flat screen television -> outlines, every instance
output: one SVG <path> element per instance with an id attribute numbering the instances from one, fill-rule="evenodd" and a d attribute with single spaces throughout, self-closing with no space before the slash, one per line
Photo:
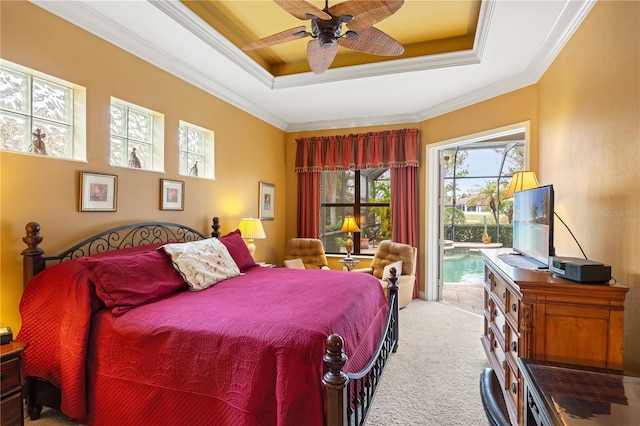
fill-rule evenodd
<path id="1" fill-rule="evenodd" d="M 513 202 L 513 250 L 518 253 L 529 257 L 545 265 L 548 265 L 548 257 L 554 255 L 554 193 L 552 184 L 532 189 L 515 192 Z"/>

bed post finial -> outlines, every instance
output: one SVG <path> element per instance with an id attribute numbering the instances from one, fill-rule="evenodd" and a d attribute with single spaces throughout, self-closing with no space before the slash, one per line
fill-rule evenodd
<path id="1" fill-rule="evenodd" d="M 212 227 L 213 231 L 211 234 L 212 237 L 219 238 L 221 235 L 220 231 L 219 233 L 220 226 L 219 221 L 219 217 L 213 217 L 213 222 Z"/>
<path id="2" fill-rule="evenodd" d="M 336 334 L 331 334 L 326 341 L 326 352 L 323 358 L 324 363 L 329 371 L 323 376 L 324 396 L 325 425 L 340 426 L 347 425 L 347 410 L 348 398 L 347 386 L 349 379 L 346 373 L 342 371 L 348 358 L 343 352 L 344 342 L 343 338 Z"/>
<path id="3" fill-rule="evenodd" d="M 397 284 L 398 278 L 396 268 L 392 267 L 390 270 L 389 283 L 388 288 L 389 294 L 390 308 L 393 312 L 392 319 L 393 317 L 393 325 L 392 323 L 394 344 L 391 352 L 396 352 L 398 348 L 399 336 L 399 324 L 398 320 L 399 316 L 399 303 L 398 299 L 399 287 Z"/>
<path id="4" fill-rule="evenodd" d="M 25 226 L 26 236 L 22 238 L 23 242 L 29 247 L 22 251 L 23 259 L 23 286 L 27 285 L 33 276 L 44 269 L 45 265 L 43 255 L 44 251 L 37 245 L 42 242 L 43 238 L 39 233 L 40 229 L 39 223 L 35 222 L 30 222 Z"/>

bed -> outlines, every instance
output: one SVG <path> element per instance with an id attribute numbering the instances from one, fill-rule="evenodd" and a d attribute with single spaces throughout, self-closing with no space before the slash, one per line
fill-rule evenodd
<path id="1" fill-rule="evenodd" d="M 60 409 L 75 422 L 90 425 L 136 424 L 241 425 L 363 425 L 387 360 L 398 345 L 397 287 L 393 276 L 387 302 L 377 280 L 368 274 L 261 267 L 255 264 L 237 230 L 221 236 L 218 218 L 214 218 L 211 237 L 185 225 L 153 222 L 126 225 L 94 235 L 57 256 L 45 257 L 38 222 L 27 223 L 23 255 L 25 288 L 20 307 L 23 324 L 17 338 L 29 344 L 24 352 L 28 411 L 32 420 L 39 418 L 42 405 Z M 215 277 L 215 285 L 197 289 L 203 264 Z M 214 268 L 204 260 L 216 258 Z"/>

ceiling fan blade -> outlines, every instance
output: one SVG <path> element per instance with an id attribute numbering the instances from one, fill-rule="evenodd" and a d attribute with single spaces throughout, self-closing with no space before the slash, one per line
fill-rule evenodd
<path id="1" fill-rule="evenodd" d="M 314 39 L 315 40 L 310 40 L 307 46 L 308 61 L 312 71 L 316 74 L 320 74 L 327 70 L 335 58 L 338 48 L 338 44 L 333 44 L 326 47 L 320 47 L 320 44 L 318 40 Z"/>
<path id="2" fill-rule="evenodd" d="M 305 37 L 309 35 L 306 31 L 306 28 L 303 26 L 290 29 L 274 34 L 253 42 L 247 45 L 242 48 L 244 50 L 250 50 L 267 47 L 276 44 L 278 44 L 298 39 Z"/>
<path id="3" fill-rule="evenodd" d="M 384 56 L 396 56 L 401 55 L 404 51 L 403 46 L 390 36 L 374 27 L 369 27 L 358 32 L 358 39 L 339 38 L 338 45 L 360 52 Z"/>
<path id="4" fill-rule="evenodd" d="M 328 9 L 331 14 L 335 16 L 349 15 L 353 16 L 353 20 L 347 24 L 347 28 L 357 31 L 367 28 L 388 17 L 398 11 L 403 4 L 405 0 L 350 0 L 334 5 Z"/>
<path id="5" fill-rule="evenodd" d="M 327 20 L 331 20 L 333 18 L 322 10 L 304 0 L 274 0 L 274 2 L 287 12 L 299 19 L 304 20 L 311 19 L 306 15 L 309 14 L 314 15 L 321 19 Z"/>

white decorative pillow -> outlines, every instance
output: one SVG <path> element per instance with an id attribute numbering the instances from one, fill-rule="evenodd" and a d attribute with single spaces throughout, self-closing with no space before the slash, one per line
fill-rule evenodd
<path id="1" fill-rule="evenodd" d="M 301 258 L 294 258 L 296 259 L 292 259 L 284 260 L 284 264 L 286 268 L 291 269 L 305 269 L 305 268 L 304 264 Z"/>
<path id="2" fill-rule="evenodd" d="M 401 260 L 399 260 L 395 262 L 388 265 L 384 267 L 383 271 L 382 280 L 388 282 L 389 282 L 390 270 L 393 267 L 397 268 L 396 269 L 396 277 L 398 277 L 402 274 L 402 270 L 403 264 Z"/>
<path id="3" fill-rule="evenodd" d="M 176 270 L 178 270 L 191 289 L 195 291 L 204 289 L 226 279 L 240 275 L 240 271 L 225 245 L 217 239 L 213 238 L 185 243 L 167 244 L 159 248 L 164 250 L 170 256 Z"/>

